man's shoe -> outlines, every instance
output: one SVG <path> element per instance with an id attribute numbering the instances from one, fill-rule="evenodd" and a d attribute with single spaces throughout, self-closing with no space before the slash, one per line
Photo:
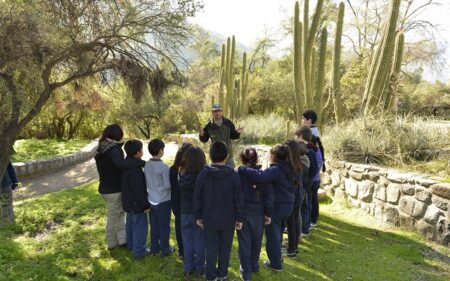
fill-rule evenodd
<path id="1" fill-rule="evenodd" d="M 264 261 L 263 265 L 264 265 L 265 268 L 278 272 L 281 272 L 282 270 L 283 269 L 279 269 L 272 267 L 272 266 L 270 262 L 271 261 Z"/>
<path id="2" fill-rule="evenodd" d="M 306 237 L 310 235 L 310 233 L 301 233 L 301 237 Z"/>

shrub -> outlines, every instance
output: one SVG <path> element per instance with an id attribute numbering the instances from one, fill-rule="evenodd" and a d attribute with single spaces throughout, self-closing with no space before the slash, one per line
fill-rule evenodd
<path id="1" fill-rule="evenodd" d="M 244 130 L 241 136 L 241 140 L 246 144 L 273 144 L 280 143 L 284 141 L 288 138 L 293 138 L 293 126 L 289 124 L 289 134 L 287 131 L 288 121 L 284 118 L 274 113 L 266 115 L 252 115 L 248 116 L 241 120 L 237 121 L 236 127 L 243 127 Z"/>

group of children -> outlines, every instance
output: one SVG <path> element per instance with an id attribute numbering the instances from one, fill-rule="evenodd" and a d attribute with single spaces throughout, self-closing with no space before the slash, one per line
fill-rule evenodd
<path id="1" fill-rule="evenodd" d="M 303 125 L 295 131 L 295 139 L 275 146 L 270 150 L 271 166 L 264 170 L 258 164 L 257 151 L 251 147 L 245 148 L 240 155 L 242 165 L 235 170 L 225 164 L 229 154 L 227 145 L 219 140 L 211 144 L 209 156 L 212 164 L 207 165 L 205 154 L 201 148 L 185 143 L 178 150 L 173 166 L 169 168 L 161 159 L 164 153 L 164 143 L 158 139 L 151 140 L 147 146 L 152 157 L 142 170 L 143 143 L 137 140 L 129 140 L 124 147 L 128 161 L 135 162 L 122 172 L 122 198 L 123 208 L 127 213 L 126 227 L 127 245 L 136 259 L 160 253 L 164 257 L 175 251 L 169 244 L 171 208 L 174 214 L 178 253 L 183 259 L 185 275 L 206 275 L 206 280 L 226 280 L 234 234 L 236 229 L 239 245 L 240 272 L 243 280 L 250 280 L 252 276 L 259 268 L 259 258 L 264 230 L 266 237 L 266 249 L 269 260 L 264 262 L 264 267 L 277 271 L 282 269 L 282 239 L 284 228 L 288 233 L 288 244 L 285 251 L 286 256 L 293 257 L 297 256 L 300 237 L 309 235 L 311 227 L 317 225 L 318 211 L 317 191 L 320 185 L 320 169 L 323 165 L 323 151 L 318 134 L 313 135 L 317 117 L 313 111 L 305 111 Z M 147 248 L 148 216 L 150 221 L 150 249 Z"/>

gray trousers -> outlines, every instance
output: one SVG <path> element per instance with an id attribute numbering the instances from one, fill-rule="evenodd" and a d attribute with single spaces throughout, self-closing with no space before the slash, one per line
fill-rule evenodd
<path id="1" fill-rule="evenodd" d="M 13 209 L 13 197 L 12 188 L 10 187 L 0 187 L 0 225 L 15 221 L 15 217 Z"/>
<path id="2" fill-rule="evenodd" d="M 121 192 L 117 193 L 107 194 L 102 194 L 102 195 L 106 202 L 107 208 L 106 233 L 106 242 L 109 249 L 113 248 L 126 243 L 126 237 L 125 224 L 126 214 L 122 208 L 122 196 Z"/>

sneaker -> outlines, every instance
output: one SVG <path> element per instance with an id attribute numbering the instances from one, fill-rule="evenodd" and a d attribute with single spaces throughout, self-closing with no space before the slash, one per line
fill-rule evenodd
<path id="1" fill-rule="evenodd" d="M 281 272 L 282 270 L 283 269 L 278 269 L 271 266 L 270 261 L 264 261 L 263 265 L 264 265 L 265 268 L 278 272 Z"/>
<path id="2" fill-rule="evenodd" d="M 312 227 L 316 227 L 317 225 L 317 223 L 311 223 L 310 226 Z"/>
<path id="3" fill-rule="evenodd" d="M 150 255 L 151 255 L 151 253 L 150 249 L 146 248 L 146 249 L 143 255 L 138 257 L 133 257 L 137 260 L 138 260 Z"/>
<path id="4" fill-rule="evenodd" d="M 301 233 L 301 237 L 306 237 L 310 235 L 310 233 Z"/>
<path id="5" fill-rule="evenodd" d="M 297 254 L 294 250 L 294 252 L 288 252 L 287 251 L 286 256 L 289 257 L 293 258 L 297 256 Z"/>
<path id="6" fill-rule="evenodd" d="M 164 254 L 161 255 L 163 256 L 167 256 L 174 253 L 175 251 L 175 249 L 174 248 L 170 246 L 169 249 L 168 253 Z"/>

